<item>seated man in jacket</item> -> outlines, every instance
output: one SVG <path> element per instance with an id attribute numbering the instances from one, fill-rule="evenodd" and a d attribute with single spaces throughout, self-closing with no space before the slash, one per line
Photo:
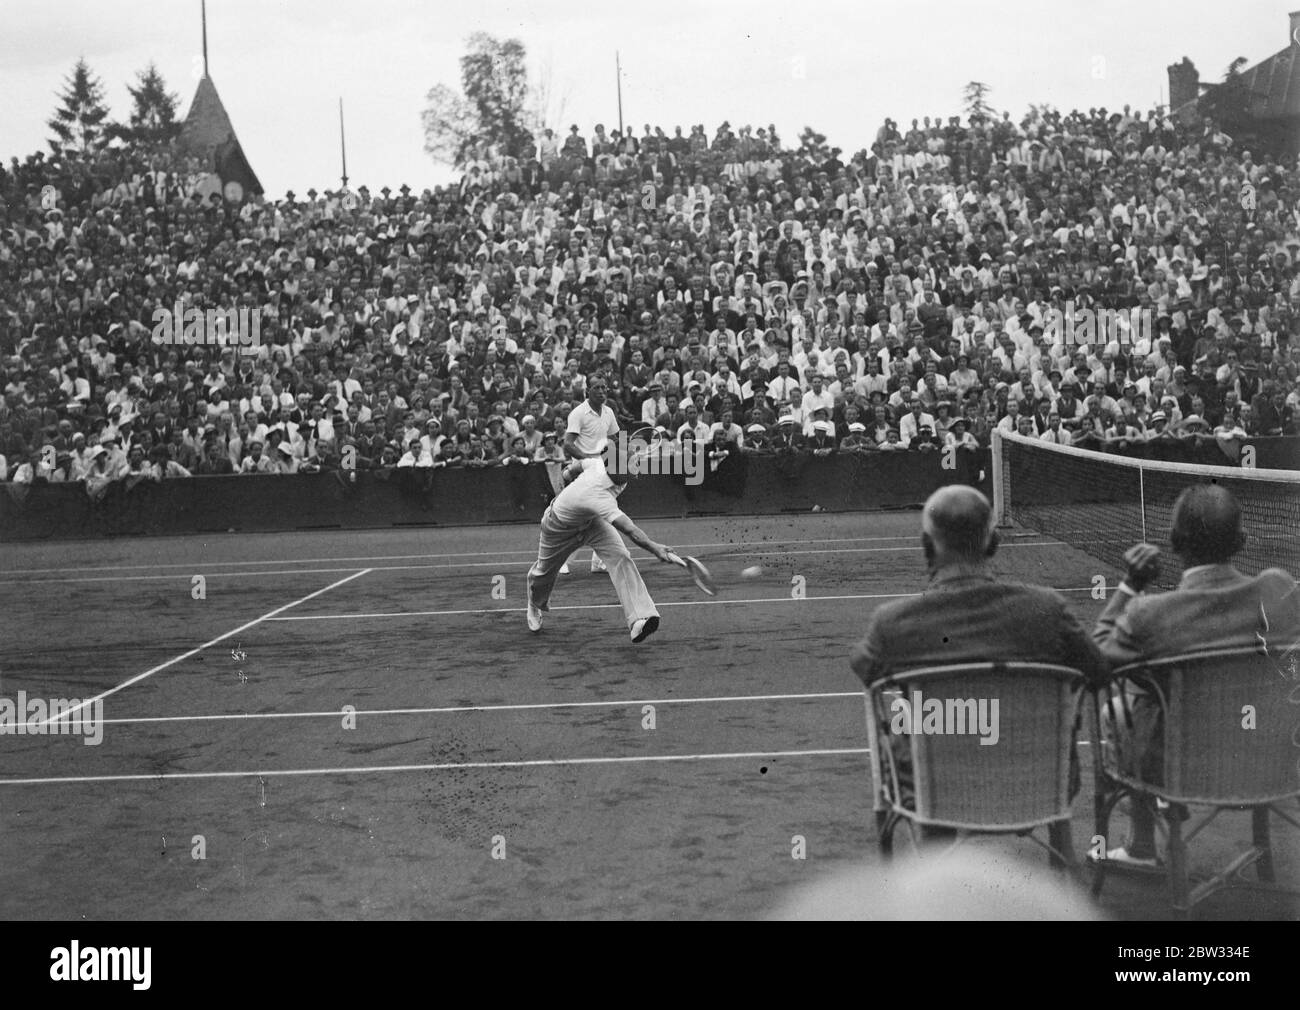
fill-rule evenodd
<path id="1" fill-rule="evenodd" d="M 1158 577 L 1160 552 L 1153 544 L 1137 544 L 1124 554 L 1128 572 L 1098 620 L 1092 636 L 1113 666 L 1195 652 L 1251 646 L 1274 653 L 1281 665 L 1291 646 L 1300 641 L 1300 593 L 1292 576 L 1278 568 L 1269 568 L 1253 578 L 1242 574 L 1230 561 L 1246 543 L 1239 503 L 1229 490 L 1217 484 L 1190 486 L 1179 495 L 1173 507 L 1170 543 L 1186 567 L 1176 590 L 1150 595 L 1143 590 Z M 1150 783 L 1160 785 L 1163 772 L 1163 732 L 1155 700 L 1136 692 L 1129 697 L 1128 741 L 1123 750 L 1135 764 L 1127 770 Z M 1135 804 L 1132 810 L 1132 832 L 1127 844 L 1108 851 L 1107 859 L 1123 864 L 1155 866 L 1154 811 L 1147 804 Z"/>
<path id="2" fill-rule="evenodd" d="M 932 493 L 922 512 L 921 542 L 930 584 L 920 596 L 901 598 L 879 606 L 871 615 L 865 635 L 851 653 L 851 667 L 865 685 L 895 672 L 931 666 L 997 661 L 1020 661 L 1062 665 L 1079 670 L 1093 682 L 1101 682 L 1109 672 L 1101 653 L 1071 612 L 1065 598 L 1053 589 L 996 580 L 989 564 L 999 545 L 990 503 L 976 488 L 953 484 Z M 891 739 L 904 795 L 910 787 L 910 755 L 906 738 L 882 728 L 881 739 Z M 1078 788 L 1078 762 L 1071 761 L 1071 793 Z"/>

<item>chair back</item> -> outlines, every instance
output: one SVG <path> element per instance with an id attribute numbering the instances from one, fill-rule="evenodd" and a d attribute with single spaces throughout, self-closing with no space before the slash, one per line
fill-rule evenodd
<path id="1" fill-rule="evenodd" d="M 1023 662 L 984 662 L 905 670 L 876 682 L 869 689 L 878 724 L 874 761 L 890 762 L 900 735 L 905 737 L 910 753 L 915 795 L 915 820 L 970 830 L 1023 830 L 1070 817 L 1070 767 L 1079 698 L 1085 678 L 1080 671 L 1064 666 Z"/>
<path id="2" fill-rule="evenodd" d="M 1164 715 L 1164 785 L 1154 787 L 1159 794 L 1177 802 L 1231 806 L 1264 804 L 1300 794 L 1300 646 L 1279 648 L 1272 645 L 1186 654 L 1117 668 L 1115 680 L 1126 679 L 1154 694 Z"/>

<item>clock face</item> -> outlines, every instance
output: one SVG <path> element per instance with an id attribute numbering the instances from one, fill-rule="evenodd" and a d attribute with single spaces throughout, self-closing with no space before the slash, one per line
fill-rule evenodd
<path id="1" fill-rule="evenodd" d="M 348 193 L 343 197 L 342 204 L 343 208 L 348 211 L 354 210 L 357 206 L 358 202 L 357 198 L 354 194 Z"/>
<path id="2" fill-rule="evenodd" d="M 1292 35 L 1293 41 L 1298 45 L 1300 45 L 1300 26 L 1298 26 L 1293 30 Z"/>
<path id="3" fill-rule="evenodd" d="M 238 181 L 231 180 L 225 184 L 223 191 L 226 201 L 233 203 L 237 203 L 242 200 L 244 193 L 242 185 Z"/>

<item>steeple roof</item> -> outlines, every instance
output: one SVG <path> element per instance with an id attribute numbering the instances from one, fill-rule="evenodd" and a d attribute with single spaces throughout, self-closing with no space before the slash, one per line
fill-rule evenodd
<path id="1" fill-rule="evenodd" d="M 209 160 L 211 169 L 220 176 L 223 183 L 238 181 L 246 194 L 261 194 L 263 189 L 245 155 L 227 113 L 210 76 L 204 74 L 199 83 L 179 136 L 178 145 L 181 150 Z"/>

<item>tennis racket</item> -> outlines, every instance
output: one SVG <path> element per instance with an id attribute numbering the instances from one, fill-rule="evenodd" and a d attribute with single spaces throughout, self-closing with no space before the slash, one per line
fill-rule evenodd
<path id="1" fill-rule="evenodd" d="M 633 430 L 628 436 L 627 443 L 628 457 L 623 462 L 630 472 L 641 474 L 658 471 L 656 462 L 661 451 L 664 435 L 660 429 L 649 425 L 643 425 Z"/>
<path id="2" fill-rule="evenodd" d="M 684 558 L 670 551 L 670 559 L 673 563 L 684 567 L 690 575 L 697 588 L 707 595 L 712 596 L 716 595 L 716 586 L 708 569 L 695 557 L 688 556 Z"/>
<path id="3" fill-rule="evenodd" d="M 637 442 L 644 443 L 648 449 L 657 450 L 661 445 L 664 439 L 664 431 L 652 425 L 644 425 L 633 430 L 629 436 L 629 444 Z"/>

